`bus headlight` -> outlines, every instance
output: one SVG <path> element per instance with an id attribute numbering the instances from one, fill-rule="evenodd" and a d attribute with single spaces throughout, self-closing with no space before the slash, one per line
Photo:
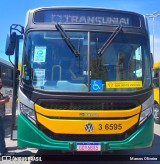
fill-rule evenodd
<path id="1" fill-rule="evenodd" d="M 143 123 L 152 113 L 152 107 L 148 108 L 142 111 L 140 116 L 139 125 Z"/>
<path id="2" fill-rule="evenodd" d="M 145 101 L 142 105 L 142 110 L 140 115 L 139 124 L 140 125 L 152 114 L 153 108 L 153 96 L 150 97 L 150 98 Z"/>
<path id="3" fill-rule="evenodd" d="M 20 104 L 20 110 L 29 120 L 35 124 L 36 124 L 36 119 L 34 110 L 25 105 L 21 103 Z"/>

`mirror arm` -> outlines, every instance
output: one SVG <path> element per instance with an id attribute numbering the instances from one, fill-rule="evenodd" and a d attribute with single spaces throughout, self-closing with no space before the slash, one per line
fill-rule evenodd
<path id="1" fill-rule="evenodd" d="M 14 31 L 18 31 L 20 34 L 24 34 L 24 27 L 18 24 L 12 24 L 10 27 L 10 35 L 14 29 Z"/>

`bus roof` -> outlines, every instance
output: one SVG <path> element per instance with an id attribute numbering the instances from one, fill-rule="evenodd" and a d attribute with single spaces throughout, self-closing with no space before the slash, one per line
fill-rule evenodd
<path id="1" fill-rule="evenodd" d="M 153 64 L 153 69 L 158 68 L 160 68 L 160 62 L 157 62 Z"/>
<path id="2" fill-rule="evenodd" d="M 5 60 L 2 58 L 0 58 L 0 65 L 3 65 L 8 66 L 13 68 L 13 66 L 9 61 Z"/>
<path id="3" fill-rule="evenodd" d="M 34 8 L 27 11 L 34 12 L 40 10 L 55 9 L 73 9 L 80 10 L 78 9 L 87 10 L 97 10 L 108 11 L 119 12 L 130 13 L 140 15 L 142 15 L 136 12 L 124 10 L 115 9 L 109 8 L 95 7 L 82 7 L 74 6 L 76 7 L 72 6 L 51 6 L 49 7 L 42 7 Z"/>

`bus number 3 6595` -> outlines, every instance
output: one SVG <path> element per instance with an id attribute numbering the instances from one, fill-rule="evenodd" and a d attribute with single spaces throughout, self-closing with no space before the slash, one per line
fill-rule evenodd
<path id="1" fill-rule="evenodd" d="M 104 130 L 102 129 L 109 130 L 121 130 L 122 128 L 122 124 L 108 124 L 102 125 L 104 124 L 98 124 L 98 130 Z"/>

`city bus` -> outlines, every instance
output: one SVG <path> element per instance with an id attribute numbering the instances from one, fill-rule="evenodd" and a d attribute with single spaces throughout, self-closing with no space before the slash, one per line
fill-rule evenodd
<path id="1" fill-rule="evenodd" d="M 10 98 L 9 102 L 4 105 L 5 111 L 5 113 L 3 113 L 7 115 L 12 113 L 12 106 L 13 90 L 13 71 L 14 67 L 13 66 L 10 62 L 5 60 L 2 58 L 0 58 L 0 77 L 2 80 L 3 85 L 1 91 L 1 92 L 3 95 L 4 96 L 9 96 Z"/>
<path id="2" fill-rule="evenodd" d="M 146 18 L 143 15 L 133 12 L 111 9 L 80 7 L 43 7 L 30 10 L 27 12 L 25 26 L 23 27 L 17 24 L 12 24 L 10 28 L 10 33 L 7 38 L 6 45 L 6 55 L 13 55 L 18 56 L 19 38 L 23 38 L 22 60 L 18 94 L 18 128 L 17 132 L 18 146 L 41 149 L 59 150 L 75 152 L 84 152 L 91 151 L 102 152 L 115 150 L 145 148 L 151 146 L 154 134 L 153 131 L 154 120 L 153 115 L 153 108 L 154 102 L 153 98 L 152 75 L 152 56 L 150 52 L 150 46 L 149 35 Z"/>
<path id="3" fill-rule="evenodd" d="M 154 119 L 155 123 L 160 124 L 160 62 L 155 62 L 157 63 L 154 63 L 152 71 L 154 72 L 152 72 L 153 74 L 153 78 L 154 94 Z"/>

